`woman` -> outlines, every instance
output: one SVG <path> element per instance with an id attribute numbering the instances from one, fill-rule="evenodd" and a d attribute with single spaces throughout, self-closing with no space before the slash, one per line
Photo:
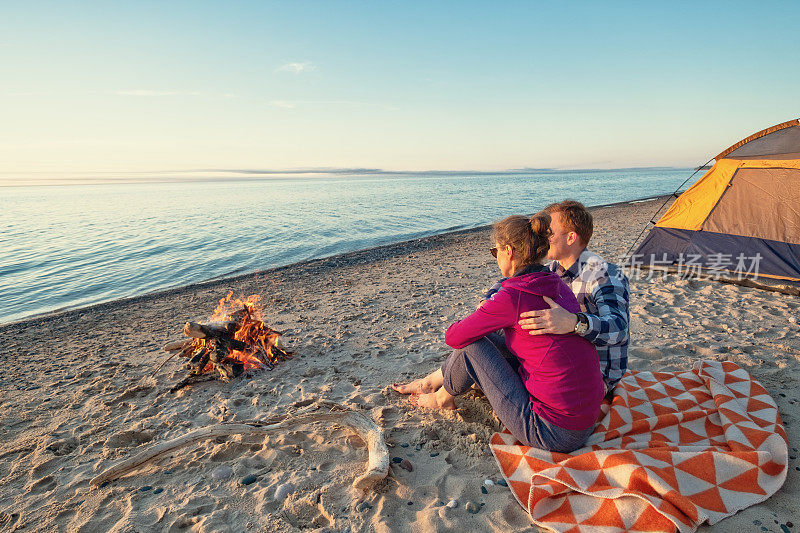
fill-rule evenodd
<path id="1" fill-rule="evenodd" d="M 549 451 L 569 452 L 581 447 L 587 440 L 599 415 L 604 389 L 596 350 L 590 342 L 574 334 L 558 335 L 531 335 L 517 324 L 521 312 L 550 308 L 546 297 L 573 313 L 580 310 L 574 295 L 559 277 L 541 264 L 549 248 L 549 215 L 541 213 L 532 217 L 512 216 L 494 224 L 493 238 L 495 245 L 491 250 L 505 279 L 498 291 L 493 294 L 471 315 L 451 325 L 445 335 L 445 342 L 455 349 L 438 371 L 408 384 L 394 384 L 393 388 L 402 394 L 411 394 L 411 402 L 421 407 L 456 409 L 454 397 L 467 392 L 474 384 L 483 391 L 502 423 L 522 443 Z M 504 336 L 494 333 L 503 328 Z"/>

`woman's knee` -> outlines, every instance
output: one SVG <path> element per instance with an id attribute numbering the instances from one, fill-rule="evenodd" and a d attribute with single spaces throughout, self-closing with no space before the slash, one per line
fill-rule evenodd
<path id="1" fill-rule="evenodd" d="M 498 349 L 490 340 L 485 337 L 483 337 L 462 348 L 453 350 L 455 355 L 457 352 L 459 357 L 463 357 L 469 359 L 473 359 L 478 357 L 483 358 L 501 356 Z"/>
<path id="2" fill-rule="evenodd" d="M 446 367 L 451 366 L 457 361 L 473 361 L 481 357 L 486 357 L 487 351 L 495 351 L 493 350 L 494 345 L 484 337 L 477 340 L 462 348 L 455 348 L 444 362 L 442 369 L 444 373 Z"/>

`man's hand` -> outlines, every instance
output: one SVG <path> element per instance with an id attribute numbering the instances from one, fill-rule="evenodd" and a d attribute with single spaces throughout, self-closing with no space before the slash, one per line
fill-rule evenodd
<path id="1" fill-rule="evenodd" d="M 550 307 L 550 309 L 530 311 L 521 313 L 519 323 L 522 328 L 528 330 L 531 335 L 552 334 L 564 334 L 573 332 L 578 320 L 577 315 L 568 311 L 553 301 L 550 297 L 544 296 L 543 298 Z"/>

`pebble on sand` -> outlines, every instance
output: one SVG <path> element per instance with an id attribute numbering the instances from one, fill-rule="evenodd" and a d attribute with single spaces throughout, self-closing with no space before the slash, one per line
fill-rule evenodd
<path id="1" fill-rule="evenodd" d="M 408 459 L 403 459 L 399 464 L 400 467 L 410 472 L 413 471 L 413 466 L 410 461 L 406 460 Z"/>
<path id="2" fill-rule="evenodd" d="M 458 505 L 458 501 L 454 499 L 451 499 L 446 505 L 446 507 L 451 508 L 456 508 Z"/>
<path id="3" fill-rule="evenodd" d="M 472 514 L 476 514 L 480 511 L 480 507 L 476 504 L 471 501 L 466 504 L 465 508 L 468 512 Z"/>
<path id="4" fill-rule="evenodd" d="M 277 501 L 283 501 L 287 496 L 295 491 L 295 487 L 293 483 L 289 482 L 280 485 L 276 488 L 274 498 Z"/>
<path id="5" fill-rule="evenodd" d="M 222 465 L 213 470 L 211 475 L 212 479 L 219 481 L 229 479 L 233 473 L 232 468 L 228 465 Z"/>
<path id="6" fill-rule="evenodd" d="M 494 486 L 495 483 L 490 479 L 486 479 L 484 482 L 484 485 L 488 487 Z"/>

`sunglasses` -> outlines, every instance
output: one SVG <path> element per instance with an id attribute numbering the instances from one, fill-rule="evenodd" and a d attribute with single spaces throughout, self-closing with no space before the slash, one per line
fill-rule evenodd
<path id="1" fill-rule="evenodd" d="M 493 247 L 489 250 L 490 252 L 494 258 L 497 258 L 498 248 L 499 247 Z"/>

